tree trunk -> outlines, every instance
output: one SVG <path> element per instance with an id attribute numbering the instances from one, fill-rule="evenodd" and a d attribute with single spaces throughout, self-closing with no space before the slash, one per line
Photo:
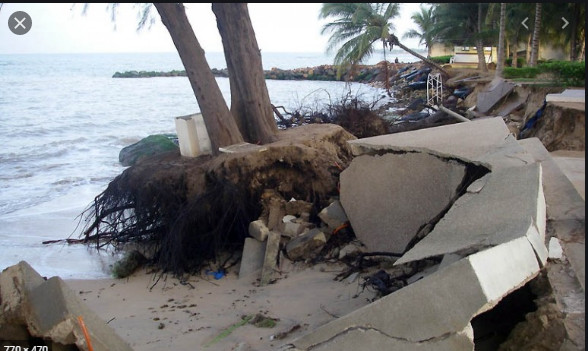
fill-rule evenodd
<path id="1" fill-rule="evenodd" d="M 217 26 L 221 36 L 228 70 L 231 90 L 231 111 L 246 142 L 267 144 L 275 140 L 278 129 L 273 114 L 263 71 L 261 55 L 249 15 L 246 3 L 212 3 L 212 9 L 217 19 Z"/>
<path id="2" fill-rule="evenodd" d="M 570 61 L 576 61 L 577 55 L 577 40 L 578 24 L 578 20 L 580 9 L 579 3 L 575 3 L 574 5 L 574 9 L 572 17 L 571 26 L 571 30 L 572 30 L 571 34 L 570 43 Z"/>
<path id="3" fill-rule="evenodd" d="M 217 148 L 243 142 L 243 138 L 230 112 L 222 94 L 206 60 L 204 51 L 198 41 L 187 18 L 183 4 L 175 3 L 153 3 L 160 15 L 163 23 L 168 30 L 184 66 L 190 83 L 193 90 L 199 106 L 211 141 L 213 153 L 218 154 Z"/>
<path id="4" fill-rule="evenodd" d="M 477 52 L 478 56 L 478 69 L 483 70 L 481 71 L 486 72 L 488 71 L 485 58 L 483 42 L 481 38 L 478 38 L 476 41 Z M 478 20 L 477 31 L 478 36 L 480 36 L 482 29 L 482 5 L 480 2 L 478 5 Z"/>
<path id="5" fill-rule="evenodd" d="M 518 47 L 515 43 L 515 48 L 513 52 L 512 65 L 512 67 L 518 67 Z"/>
<path id="6" fill-rule="evenodd" d="M 390 50 L 394 49 L 393 48 L 393 45 L 396 45 L 407 52 L 416 57 L 420 59 L 428 65 L 437 69 L 441 72 L 446 76 L 449 76 L 447 72 L 439 65 L 432 61 L 426 58 L 412 50 L 400 43 L 398 39 L 394 34 L 390 34 L 388 38 L 388 42 L 390 45 Z"/>
<path id="7" fill-rule="evenodd" d="M 526 49 L 525 56 L 525 60 L 526 66 L 529 66 L 530 61 L 531 43 L 532 36 L 530 33 L 527 37 Z"/>
<path id="8" fill-rule="evenodd" d="M 391 97 L 390 88 L 389 77 L 388 64 L 386 58 L 386 40 L 384 39 L 382 40 L 383 44 L 383 53 L 385 68 L 385 88 L 388 96 Z"/>
<path id="9" fill-rule="evenodd" d="M 505 36 L 506 4 L 501 2 L 500 11 L 500 28 L 499 33 L 498 52 L 498 56 L 497 60 L 498 60 L 496 68 L 495 77 L 502 77 L 502 73 L 504 68 L 504 56 L 505 56 L 504 52 L 505 46 L 504 42 Z"/>
<path id="10" fill-rule="evenodd" d="M 539 41 L 539 36 L 541 25 L 541 13 L 542 3 L 536 3 L 535 16 L 535 21 L 533 34 L 532 41 L 531 55 L 529 65 L 531 67 L 536 67 L 538 59 L 539 44 L 540 40 Z"/>

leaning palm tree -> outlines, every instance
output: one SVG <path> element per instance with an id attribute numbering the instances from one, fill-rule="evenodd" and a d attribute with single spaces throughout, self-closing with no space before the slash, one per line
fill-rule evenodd
<path id="1" fill-rule="evenodd" d="M 407 32 L 403 35 L 403 39 L 412 38 L 419 38 L 419 45 L 424 44 L 427 48 L 428 57 L 430 57 L 433 44 L 436 42 L 436 38 L 432 30 L 434 26 L 435 20 L 434 15 L 434 11 L 435 7 L 431 6 L 425 7 L 421 4 L 420 8 L 420 12 L 416 12 L 411 15 L 411 18 L 416 25 L 418 26 L 419 30 L 412 29 Z"/>
<path id="2" fill-rule="evenodd" d="M 388 67 L 385 55 L 388 37 L 395 27 L 389 22 L 399 14 L 399 4 L 393 3 L 324 3 L 320 11 L 319 18 L 324 19 L 331 17 L 336 20 L 323 26 L 321 34 L 331 33 L 328 45 L 327 52 L 332 53 L 335 48 L 339 47 L 334 59 L 334 63 L 338 68 L 337 72 L 340 77 L 343 68 L 353 68 L 363 60 L 369 57 L 374 51 L 373 44 L 380 39 L 383 47 L 386 79 L 385 84 L 387 92 L 390 96 L 389 86 Z"/>

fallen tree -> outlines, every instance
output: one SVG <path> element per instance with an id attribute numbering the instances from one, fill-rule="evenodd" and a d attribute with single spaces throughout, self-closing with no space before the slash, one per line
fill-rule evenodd
<path id="1" fill-rule="evenodd" d="M 329 197 L 337 194 L 339 174 L 351 160 L 351 153 L 346 141 L 356 138 L 339 126 L 331 124 L 316 124 L 292 128 L 278 133 L 279 140 L 262 146 L 248 145 L 231 153 L 193 158 L 182 157 L 177 150 L 142 160 L 116 177 L 82 214 L 85 222 L 82 235 L 84 242 L 93 244 L 98 248 L 109 246 L 124 248 L 126 243 L 138 243 L 153 246 L 152 263 L 165 272 L 180 274 L 198 271 L 208 260 L 217 260 L 222 252 L 241 247 L 248 234 L 248 224 L 259 217 L 263 211 L 261 196 L 266 189 L 273 189 L 285 199 L 305 200 L 320 208 L 327 205 Z"/>

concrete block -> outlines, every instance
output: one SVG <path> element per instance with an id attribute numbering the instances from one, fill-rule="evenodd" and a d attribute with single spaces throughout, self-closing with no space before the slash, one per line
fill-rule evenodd
<path id="1" fill-rule="evenodd" d="M 339 200 L 335 200 L 328 206 L 319 212 L 318 216 L 331 230 L 331 231 L 336 229 L 349 220 Z"/>
<path id="2" fill-rule="evenodd" d="M 87 349 L 85 338 L 77 318 L 81 315 L 87 328 L 94 350 L 99 351 L 115 350 L 126 351 L 132 351 L 132 349 L 116 332 L 80 301 L 76 294 L 58 277 L 53 277 L 30 292 L 27 306 L 27 323 L 31 335 L 48 339 L 61 344 L 75 344 L 81 349 Z"/>
<path id="3" fill-rule="evenodd" d="M 486 247 L 500 244 L 521 237 L 530 238 L 533 242 L 538 253 L 546 260 L 546 251 L 544 247 L 545 215 L 545 201 L 543 197 L 542 188 L 541 166 L 536 163 L 523 167 L 514 167 L 493 171 L 488 176 L 487 182 L 479 193 L 467 193 L 458 199 L 430 233 L 396 261 L 397 265 L 430 257 L 454 253 L 477 251 Z M 537 234 L 540 238 L 532 237 Z"/>
<path id="4" fill-rule="evenodd" d="M 178 140 L 181 156 L 194 157 L 204 154 L 210 154 L 212 151 L 211 142 L 203 119 L 202 114 L 193 114 L 191 115 L 176 117 L 175 120 L 176 131 L 178 136 Z"/>
<path id="5" fill-rule="evenodd" d="M 466 168 L 463 163 L 453 160 L 445 159 L 426 153 L 414 153 L 396 154 L 390 153 L 379 156 L 363 155 L 355 158 L 347 169 L 341 173 L 341 202 L 357 238 L 371 251 L 384 251 L 402 253 L 417 234 L 420 227 L 439 215 L 456 197 L 458 188 L 464 177 Z"/>
<path id="6" fill-rule="evenodd" d="M 326 243 L 326 237 L 324 233 L 318 229 L 315 228 L 306 233 L 291 240 L 290 240 L 286 246 L 286 252 L 289 258 L 294 261 L 314 258 L 319 253 Z"/>
<path id="7" fill-rule="evenodd" d="M 292 342 L 298 349 L 306 350 L 328 342 L 351 328 L 373 329 L 389 337 L 412 343 L 440 340 L 449 335 L 453 335 L 465 331 L 474 317 L 494 307 L 503 297 L 522 286 L 537 275 L 540 269 L 533 248 L 525 236 L 471 255 L 452 264 L 412 284 L 316 329 L 310 333 Z"/>
<path id="8" fill-rule="evenodd" d="M 549 258 L 558 260 L 563 258 L 563 250 L 559 241 L 560 240 L 555 237 L 551 237 L 549 241 L 549 250 L 548 248 L 549 254 Z"/>
<path id="9" fill-rule="evenodd" d="M 257 220 L 250 222 L 248 230 L 250 236 L 256 239 L 261 242 L 265 241 L 270 231 L 267 227 L 263 220 Z"/>
<path id="10" fill-rule="evenodd" d="M 264 286 L 270 283 L 273 278 L 277 265 L 277 260 L 279 252 L 280 246 L 280 242 L 281 234 L 271 231 L 270 230 L 266 243 L 266 247 L 265 251 L 260 285 Z"/>
<path id="11" fill-rule="evenodd" d="M 9 267 L 3 270 L 0 274 L 0 305 L 1 309 L 0 320 L 0 325 L 5 324 L 21 324 L 25 321 L 23 307 L 26 302 L 28 294 L 37 287 L 45 282 L 45 279 L 41 276 L 25 261 L 21 261 L 17 264 Z"/>
<path id="12" fill-rule="evenodd" d="M 248 276 L 262 269 L 264 261 L 266 244 L 260 241 L 253 238 L 245 238 L 244 246 L 240 265 L 239 274 L 240 279 Z"/>
<path id="13" fill-rule="evenodd" d="M 296 222 L 289 221 L 284 223 L 284 228 L 282 234 L 289 237 L 293 238 L 297 237 L 300 234 L 308 227 L 309 223 L 297 222 Z"/>

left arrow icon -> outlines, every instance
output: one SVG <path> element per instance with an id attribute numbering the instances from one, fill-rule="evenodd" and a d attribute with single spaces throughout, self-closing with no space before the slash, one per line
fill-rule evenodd
<path id="1" fill-rule="evenodd" d="M 521 23 L 528 31 L 528 28 L 526 24 L 525 23 L 528 19 L 528 17 L 526 17 Z"/>
<path id="2" fill-rule="evenodd" d="M 569 22 L 563 17 L 560 18 L 566 23 L 562 26 L 562 30 L 563 29 L 567 26 L 568 26 Z"/>

